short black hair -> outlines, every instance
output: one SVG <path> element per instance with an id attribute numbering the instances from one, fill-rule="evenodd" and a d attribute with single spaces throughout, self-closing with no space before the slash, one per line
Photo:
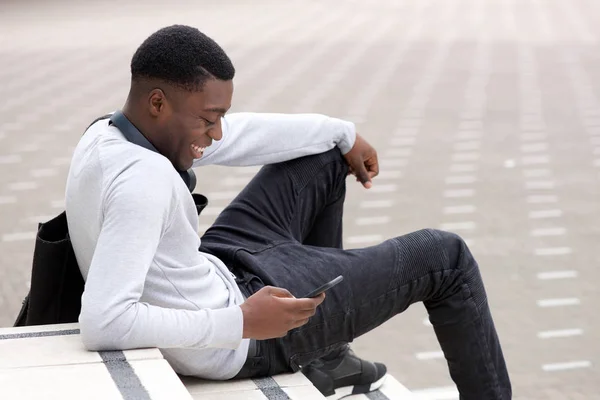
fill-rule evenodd
<path id="1" fill-rule="evenodd" d="M 132 80 L 147 79 L 158 79 L 191 91 L 201 90 L 205 82 L 209 79 L 232 80 L 235 74 L 235 70 L 230 59 L 222 48 L 212 39 L 201 32 L 196 28 L 184 25 L 172 25 L 158 30 L 146 39 L 135 52 L 132 58 L 131 65 Z"/>

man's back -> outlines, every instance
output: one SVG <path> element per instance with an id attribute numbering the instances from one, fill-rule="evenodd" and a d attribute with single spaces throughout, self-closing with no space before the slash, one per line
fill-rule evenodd
<path id="1" fill-rule="evenodd" d="M 187 187 L 169 161 L 161 155 L 128 142 L 116 128 L 102 120 L 93 125 L 82 138 L 75 151 L 67 182 L 66 207 L 70 233 L 77 260 L 86 283 L 80 319 L 83 339 L 89 349 L 119 349 L 159 345 L 178 372 L 216 378 L 226 378 L 235 374 L 246 358 L 247 341 L 241 341 L 241 312 L 237 306 L 243 299 L 233 279 L 224 265 L 217 259 L 199 252 L 196 209 Z M 190 348 L 212 347 L 201 352 Z"/>

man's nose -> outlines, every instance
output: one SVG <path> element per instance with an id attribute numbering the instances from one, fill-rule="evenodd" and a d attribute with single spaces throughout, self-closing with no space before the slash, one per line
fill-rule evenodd
<path id="1" fill-rule="evenodd" d="M 222 132 L 221 119 L 219 118 L 215 125 L 210 129 L 209 129 L 207 133 L 209 137 L 210 137 L 214 140 L 218 141 L 222 139 Z"/>

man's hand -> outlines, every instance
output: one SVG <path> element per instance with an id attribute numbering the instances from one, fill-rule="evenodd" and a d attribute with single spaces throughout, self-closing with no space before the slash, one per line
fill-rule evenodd
<path id="1" fill-rule="evenodd" d="M 371 181 L 379 172 L 379 167 L 376 150 L 359 135 L 357 133 L 355 143 L 349 152 L 344 155 L 350 167 L 350 173 L 356 176 L 357 180 L 362 183 L 364 187 L 368 189 L 373 185 Z"/>
<path id="2" fill-rule="evenodd" d="M 289 330 L 306 324 L 315 313 L 317 306 L 321 304 L 325 297 L 324 293 L 317 297 L 313 298 L 306 298 L 296 299 L 290 292 L 285 289 L 268 286 L 266 286 L 247 299 L 241 306 L 244 321 L 243 326 L 243 338 L 250 338 L 259 340 L 263 340 L 285 336 Z"/>

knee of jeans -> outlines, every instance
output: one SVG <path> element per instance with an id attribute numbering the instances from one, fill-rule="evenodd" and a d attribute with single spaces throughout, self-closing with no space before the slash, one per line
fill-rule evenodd
<path id="1" fill-rule="evenodd" d="M 331 165 L 332 167 L 337 164 L 337 165 L 341 165 L 344 176 L 346 175 L 349 167 L 339 148 L 335 147 L 327 152 L 321 154 L 323 164 L 327 165 Z"/>
<path id="2" fill-rule="evenodd" d="M 318 164 L 320 165 L 321 173 L 324 173 L 337 189 L 336 191 L 345 190 L 345 183 L 349 170 L 349 166 L 338 147 L 333 148 L 333 149 L 318 155 L 319 159 Z"/>
<path id="3" fill-rule="evenodd" d="M 464 282 L 469 288 L 470 295 L 473 299 L 475 306 L 480 307 L 486 303 L 487 298 L 480 270 L 478 264 L 473 256 L 464 240 L 458 235 L 454 233 L 442 231 L 437 231 L 441 237 L 442 245 L 446 252 L 450 269 L 458 270 L 463 277 Z"/>
<path id="4" fill-rule="evenodd" d="M 349 168 L 339 149 L 336 147 L 328 151 L 321 153 L 289 160 L 280 164 L 285 168 L 295 183 L 302 187 L 314 178 L 318 174 L 327 174 L 335 181 L 341 180 L 345 181 Z"/>
<path id="5" fill-rule="evenodd" d="M 459 261 L 467 246 L 465 242 L 459 235 L 452 232 L 437 230 L 438 235 L 441 237 L 441 243 L 447 255 L 448 259 L 448 266 L 450 269 L 459 268 Z"/>

